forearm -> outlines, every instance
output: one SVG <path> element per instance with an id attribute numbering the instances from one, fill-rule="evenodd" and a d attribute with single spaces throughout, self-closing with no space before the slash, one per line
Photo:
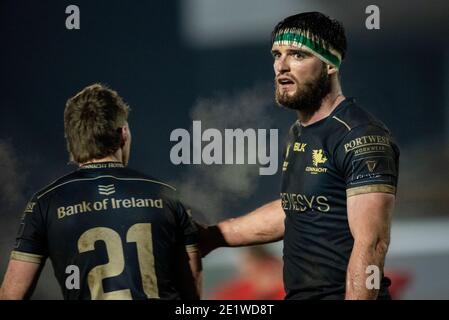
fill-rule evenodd
<path id="1" fill-rule="evenodd" d="M 20 300 L 25 298 L 29 294 L 32 289 L 33 284 L 34 280 L 38 275 L 40 265 L 33 263 L 24 262 L 20 261 L 10 260 L 7 270 L 4 277 L 3 282 L 0 289 L 0 300 Z"/>
<path id="2" fill-rule="evenodd" d="M 24 299 L 25 295 L 25 292 L 18 290 L 17 290 L 11 286 L 11 287 L 6 288 L 6 287 L 4 284 L 0 289 L 0 300 L 20 300 Z"/>
<path id="3" fill-rule="evenodd" d="M 223 221 L 219 223 L 216 227 L 221 236 L 216 238 L 219 240 L 216 244 L 217 248 L 218 246 L 231 247 L 253 245 L 274 242 L 282 239 L 284 235 L 284 226 L 285 214 L 281 206 L 281 200 L 275 200 L 243 216 Z"/>
<path id="4" fill-rule="evenodd" d="M 354 245 L 348 266 L 346 282 L 346 294 L 345 298 L 349 300 L 357 300 L 361 299 L 368 300 L 373 300 L 377 298 L 384 265 L 385 257 L 388 246 L 388 241 L 380 241 L 382 240 L 371 243 L 362 243 L 355 241 Z M 376 285 L 372 289 L 372 281 L 367 281 L 372 274 L 372 270 L 368 269 L 369 266 L 374 266 L 378 268 L 379 272 Z"/>

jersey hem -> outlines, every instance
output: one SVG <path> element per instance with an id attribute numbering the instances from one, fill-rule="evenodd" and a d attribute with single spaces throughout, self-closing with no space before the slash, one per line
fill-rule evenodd
<path id="1" fill-rule="evenodd" d="M 351 188 L 348 188 L 346 191 L 347 197 L 349 197 L 361 194 L 372 193 L 383 193 L 396 194 L 396 187 L 390 185 L 384 184 L 375 184 L 371 185 L 368 185 Z"/>
<path id="2" fill-rule="evenodd" d="M 37 264 L 41 264 L 43 260 L 44 256 L 42 255 L 28 253 L 24 252 L 16 251 L 15 250 L 11 252 L 11 254 L 10 258 L 13 260 L 15 260 L 25 262 L 29 262 Z"/>

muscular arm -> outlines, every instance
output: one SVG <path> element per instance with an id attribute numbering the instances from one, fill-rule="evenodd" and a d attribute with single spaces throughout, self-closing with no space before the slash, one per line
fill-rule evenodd
<path id="1" fill-rule="evenodd" d="M 347 271 L 346 286 L 346 299 L 376 299 L 379 291 L 375 289 L 368 289 L 366 285 L 366 280 L 369 275 L 366 272 L 368 266 L 373 265 L 377 266 L 382 274 L 386 254 L 389 247 L 391 218 L 394 205 L 395 196 L 391 194 L 381 193 L 369 193 L 349 197 L 347 201 L 349 226 L 354 239 L 354 244 Z"/>
<path id="2" fill-rule="evenodd" d="M 205 255 L 209 252 L 219 247 L 232 247 L 252 245 L 274 242 L 282 239 L 284 235 L 284 227 L 285 213 L 281 206 L 281 200 L 277 199 L 247 214 L 240 217 L 226 220 L 221 222 L 214 226 L 201 230 L 201 242 L 202 254 Z"/>
<path id="3" fill-rule="evenodd" d="M 17 300 L 24 299 L 29 293 L 29 292 L 33 286 L 33 284 L 38 276 L 41 268 L 40 264 L 15 260 L 10 260 L 2 285 L 0 289 L 0 300 Z"/>

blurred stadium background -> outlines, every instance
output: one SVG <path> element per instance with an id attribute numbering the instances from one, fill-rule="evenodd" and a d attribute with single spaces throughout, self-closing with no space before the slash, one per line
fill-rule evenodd
<path id="1" fill-rule="evenodd" d="M 345 23 L 349 43 L 347 57 L 341 69 L 344 92 L 383 120 L 392 131 L 401 148 L 401 161 L 398 198 L 392 232 L 392 241 L 386 264 L 387 273 L 392 274 L 398 299 L 449 299 L 449 293 L 449 42 L 449 2 L 436 0 L 428 1 L 277 0 L 197 0 L 141 1 L 97 0 L 59 1 L 1 0 L 0 9 L 0 276 L 4 272 L 23 207 L 32 193 L 72 168 L 67 167 L 62 118 L 65 100 L 83 87 L 94 82 L 102 82 L 117 90 L 132 107 L 130 122 L 133 132 L 133 147 L 130 166 L 179 185 L 185 201 L 195 205 L 194 216 L 200 221 L 212 223 L 224 218 L 237 216 L 278 196 L 280 175 L 258 176 L 258 166 L 175 166 L 170 161 L 170 132 L 176 128 L 190 128 L 193 120 L 203 120 L 203 127 L 227 128 L 279 128 L 280 147 L 289 126 L 295 119 L 295 114 L 275 107 L 272 89 L 272 62 L 269 39 L 272 28 L 283 17 L 302 11 L 321 11 Z M 215 298 L 219 291 L 251 272 L 250 263 L 246 249 L 222 249 L 211 254 L 204 260 L 206 297 Z M 59 299 L 61 296 L 48 262 L 33 299 Z M 81 12 L 81 30 L 65 30 L 65 8 L 71 4 L 79 5 Z M 380 30 L 367 30 L 365 8 L 373 3 L 380 8 Z M 281 259 L 282 243 L 267 246 L 263 259 Z M 273 271 L 273 286 L 278 280 L 278 273 Z"/>

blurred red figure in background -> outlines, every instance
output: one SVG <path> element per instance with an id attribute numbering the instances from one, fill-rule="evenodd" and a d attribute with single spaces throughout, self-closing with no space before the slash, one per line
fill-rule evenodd
<path id="1" fill-rule="evenodd" d="M 237 277 L 220 283 L 214 290 L 209 298 L 215 300 L 280 300 L 284 299 L 285 295 L 282 276 L 282 260 L 272 253 L 264 246 L 253 246 L 244 249 L 241 253 L 241 262 L 239 266 Z M 389 288 L 392 299 L 396 300 L 401 299 L 406 288 L 410 283 L 412 279 L 411 274 L 401 269 L 386 269 L 385 274 L 392 282 Z"/>
<path id="2" fill-rule="evenodd" d="M 412 281 L 412 275 L 408 272 L 404 270 L 400 269 L 386 269 L 385 274 L 391 281 L 391 285 L 389 288 L 390 294 L 393 300 L 398 300 L 402 298 L 404 292 L 407 287 Z"/>
<path id="3" fill-rule="evenodd" d="M 239 265 L 239 275 L 234 279 L 226 281 L 216 287 L 210 299 L 227 300 L 283 300 L 285 295 L 282 276 L 282 261 L 276 256 L 271 253 L 263 246 L 254 246 L 246 249 L 242 254 L 242 261 Z"/>

